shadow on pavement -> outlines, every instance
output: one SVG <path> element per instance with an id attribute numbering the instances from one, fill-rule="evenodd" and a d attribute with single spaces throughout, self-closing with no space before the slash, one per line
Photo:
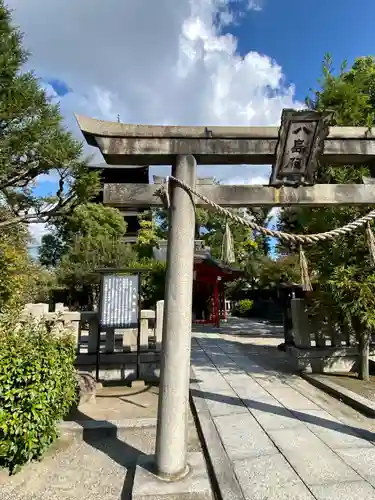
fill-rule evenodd
<path id="1" fill-rule="evenodd" d="M 127 469 L 121 496 L 119 500 L 131 500 L 133 484 L 134 480 L 135 468 L 139 457 L 146 455 L 142 451 L 124 442 L 117 437 L 118 430 L 117 426 L 107 421 L 102 422 L 106 428 L 104 433 L 102 428 L 98 437 L 98 430 L 94 428 L 83 428 L 83 441 L 93 447 L 105 454 L 118 464 Z M 89 421 L 94 422 L 98 422 L 77 409 L 75 412 L 75 421 L 80 425 Z"/>
<path id="2" fill-rule="evenodd" d="M 255 350 L 252 352 L 252 345 L 246 352 L 242 351 L 240 342 L 231 341 L 217 337 L 213 338 L 196 338 L 199 347 L 194 350 L 193 357 L 195 366 L 211 373 L 224 370 L 234 373 L 242 373 L 250 375 L 264 374 L 287 381 L 292 372 L 289 368 L 283 371 L 278 368 L 279 363 L 272 363 L 271 359 L 267 364 L 263 362 L 263 356 L 259 356 L 259 346 L 255 346 Z M 216 393 L 204 390 L 191 389 L 192 396 L 236 406 L 245 406 L 251 410 L 256 410 L 299 420 L 303 422 L 356 437 L 360 437 L 375 443 L 375 434 L 370 431 L 348 425 L 338 421 L 333 421 L 306 413 L 300 410 L 294 410 L 250 399 L 242 399 L 238 396 L 236 397 Z M 250 371 L 246 365 L 250 358 L 254 362 Z M 286 356 L 286 354 L 278 352 L 278 356 Z M 198 377 L 196 384 L 200 382 Z"/>
<path id="3" fill-rule="evenodd" d="M 198 397 L 235 406 L 245 406 L 251 409 L 291 418 L 296 418 L 305 423 L 311 424 L 352 436 L 363 438 L 373 442 L 375 441 L 375 434 L 360 428 L 355 428 L 345 424 L 336 421 L 332 421 L 319 417 L 307 414 L 299 410 L 291 410 L 285 407 L 281 407 L 270 404 L 249 399 L 242 399 L 210 392 L 191 389 L 192 396 Z"/>

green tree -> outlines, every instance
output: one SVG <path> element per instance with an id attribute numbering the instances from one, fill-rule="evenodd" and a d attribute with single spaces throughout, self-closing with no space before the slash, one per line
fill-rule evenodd
<path id="1" fill-rule="evenodd" d="M 367 379 L 369 375 L 368 355 L 370 336 L 375 326 L 375 274 L 370 265 L 366 239 L 363 233 L 357 231 L 353 235 L 337 238 L 333 241 L 316 244 L 305 249 L 311 266 L 320 287 L 314 293 L 314 299 L 326 313 L 331 314 L 335 321 L 340 318 L 342 328 L 351 328 L 357 336 L 360 353 L 360 378 Z M 335 111 L 333 126 L 373 126 L 375 113 L 375 59 L 371 57 L 358 58 L 350 69 L 344 62 L 339 72 L 335 74 L 330 56 L 326 56 L 323 63 L 323 75 L 320 81 L 320 89 L 313 91 L 312 97 L 306 101 L 310 108 L 320 111 L 331 109 Z M 292 209 L 284 210 L 280 218 L 279 229 L 290 232 L 307 233 L 324 232 L 341 226 L 369 211 L 371 207 L 340 207 L 338 208 Z M 320 166 L 317 175 L 317 183 L 363 183 L 363 176 L 369 176 L 369 169 L 365 166 L 326 167 Z"/>
<path id="2" fill-rule="evenodd" d="M 70 132 L 65 129 L 58 105 L 53 103 L 41 87 L 39 81 L 32 72 L 23 72 L 22 68 L 28 57 L 28 52 L 22 47 L 22 33 L 11 24 L 11 13 L 5 5 L 4 0 L 0 0 L 0 204 L 7 212 L 7 216 L 0 221 L 0 228 L 20 222 L 45 221 L 64 213 L 85 199 L 93 195 L 98 189 L 98 176 L 88 171 L 85 161 L 82 157 L 82 144 L 75 140 Z M 42 197 L 35 194 L 34 186 L 40 175 L 52 173 L 56 174 L 58 187 L 54 196 Z"/>
<path id="3" fill-rule="evenodd" d="M 39 259 L 42 265 L 48 268 L 56 268 L 57 284 L 71 294 L 77 296 L 77 292 L 86 294 L 90 306 L 97 305 L 99 281 L 98 268 L 124 268 L 132 261 L 136 261 L 136 254 L 123 240 L 127 226 L 123 217 L 117 209 L 94 203 L 87 203 L 78 206 L 70 213 L 56 220 L 50 234 L 45 235 L 42 239 L 42 243 L 39 253 Z"/>
<path id="4" fill-rule="evenodd" d="M 27 251 L 27 246 L 29 239 L 28 231 L 21 225 L 16 225 L 3 228 L 0 239 L 0 311 L 6 306 L 18 306 L 24 303 L 28 294 L 30 281 L 29 280 L 31 264 L 32 264 L 30 257 Z M 0 221 L 3 220 L 0 213 Z"/>
<path id="5" fill-rule="evenodd" d="M 153 259 L 153 249 L 158 247 L 158 241 L 162 240 L 167 238 L 167 227 L 161 227 L 163 224 L 167 226 L 167 216 L 165 211 L 160 210 L 156 211 L 146 211 L 138 216 L 140 226 L 140 230 L 138 231 L 137 240 L 135 246 L 135 250 L 137 253 L 140 260 L 147 259 Z"/>
<path id="6" fill-rule="evenodd" d="M 65 289 L 75 295 L 77 291 L 87 294 L 88 304 L 92 308 L 97 307 L 100 280 L 99 269 L 110 268 L 124 268 L 129 266 L 136 261 L 136 255 L 130 246 L 122 242 L 120 238 L 112 238 L 102 234 L 92 237 L 89 235 L 77 236 L 62 257 L 56 271 L 57 277 L 57 282 Z"/>
<path id="7" fill-rule="evenodd" d="M 97 238 L 100 240 L 110 239 L 108 240 L 120 239 L 126 232 L 127 225 L 123 217 L 117 209 L 105 206 L 95 203 L 86 203 L 78 206 L 71 212 L 56 220 L 54 225 L 49 227 L 51 232 L 42 237 L 42 242 L 39 252 L 39 259 L 42 264 L 47 267 L 56 267 L 65 253 L 69 251 L 71 246 L 79 236 L 82 241 L 93 241 Z"/>
<path id="8" fill-rule="evenodd" d="M 240 224 L 234 222 L 222 215 L 214 211 L 200 208 L 196 208 L 196 233 L 195 238 L 203 240 L 206 245 L 210 247 L 213 258 L 220 260 L 223 240 L 227 222 L 229 226 L 232 236 L 236 262 L 234 263 L 243 267 L 256 255 L 267 255 L 269 252 L 269 243 L 267 238 L 262 235 L 255 233 L 250 229 Z M 152 214 L 152 223 L 149 222 L 141 227 L 139 238 L 140 245 L 154 245 L 158 240 L 167 238 L 168 228 L 168 217 L 167 210 L 163 209 L 157 209 Z M 257 208 L 252 209 L 234 210 L 231 211 L 247 219 L 251 219 L 258 224 L 263 226 L 267 224 L 269 216 L 269 209 Z"/>
<path id="9" fill-rule="evenodd" d="M 41 245 L 38 250 L 38 254 L 40 264 L 48 268 L 53 268 L 57 267 L 63 253 L 63 244 L 57 236 L 57 235 L 52 232 L 46 234 L 42 236 Z"/>

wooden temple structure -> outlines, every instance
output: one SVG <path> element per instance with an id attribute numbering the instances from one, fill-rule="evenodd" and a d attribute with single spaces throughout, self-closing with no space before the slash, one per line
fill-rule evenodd
<path id="1" fill-rule="evenodd" d="M 149 185 L 149 166 L 141 165 L 125 165 L 127 166 L 113 165 L 104 163 L 102 164 L 90 165 L 89 168 L 99 172 L 101 184 L 101 189 L 97 197 L 94 201 L 98 203 L 104 203 L 103 195 L 106 185 L 113 183 L 122 184 L 132 184 Z M 119 209 L 127 225 L 127 230 L 123 240 L 128 243 L 135 243 L 140 226 L 138 218 L 139 214 L 149 209 L 146 204 L 145 206 L 129 207 L 124 207 Z"/>

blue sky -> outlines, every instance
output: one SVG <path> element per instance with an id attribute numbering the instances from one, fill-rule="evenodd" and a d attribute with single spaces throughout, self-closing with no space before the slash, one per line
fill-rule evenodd
<path id="1" fill-rule="evenodd" d="M 321 64 L 325 51 L 332 54 L 336 68 L 340 67 L 341 62 L 346 59 L 351 64 L 356 57 L 375 54 L 375 0 L 316 0 L 312 2 L 305 0 L 264 0 L 262 10 L 249 13 L 238 26 L 229 27 L 229 31 L 238 38 L 238 52 L 243 55 L 251 50 L 263 53 L 275 59 L 282 68 L 287 80 L 295 84 L 297 98 L 303 101 L 311 87 L 315 87 L 321 72 Z"/>
<path id="2" fill-rule="evenodd" d="M 71 126 L 73 111 L 106 119 L 115 119 L 118 111 L 123 121 L 154 124 L 157 120 L 178 123 L 190 120 L 212 124 L 228 124 L 233 116 L 233 112 L 248 102 L 257 110 L 255 126 L 262 117 L 261 99 L 256 102 L 257 84 L 263 80 L 255 73 L 263 70 L 261 64 L 254 63 L 254 74 L 244 65 L 242 73 L 233 74 L 233 84 L 226 99 L 232 100 L 234 104 L 223 111 L 221 116 L 211 112 L 220 109 L 220 100 L 213 105 L 208 91 L 206 101 L 200 94 L 204 95 L 208 81 L 219 81 L 220 69 L 229 61 L 226 49 L 219 49 L 212 77 L 204 65 L 202 47 L 207 34 L 216 43 L 207 46 L 218 46 L 220 34 L 229 33 L 235 37 L 237 44 L 237 55 L 245 56 L 252 52 L 268 56 L 280 66 L 285 77 L 284 90 L 291 82 L 295 87 L 294 100 L 303 101 L 311 87 L 316 87 L 321 71 L 321 64 L 325 52 L 332 53 L 335 68 L 346 58 L 350 65 L 357 56 L 370 55 L 375 52 L 374 38 L 375 0 L 363 0 L 357 3 L 347 0 L 317 0 L 313 3 L 301 0 L 256 0 L 262 9 L 239 12 L 249 0 L 233 0 L 231 4 L 238 21 L 222 29 L 222 33 L 215 33 L 209 22 L 208 0 L 195 0 L 198 11 L 188 14 L 188 0 L 179 0 L 178 6 L 185 9 L 185 20 L 176 16 L 176 26 L 169 33 L 156 18 L 165 19 L 171 12 L 167 0 L 161 1 L 159 11 L 150 14 L 149 40 L 157 40 L 170 37 L 167 45 L 160 42 L 160 54 L 153 55 L 149 42 L 142 44 L 144 39 L 139 31 L 131 32 L 134 22 L 145 14 L 139 3 L 140 12 L 130 10 L 119 5 L 116 12 L 106 8 L 97 0 L 93 0 L 97 7 L 85 12 L 84 17 L 73 17 L 68 8 L 56 15 L 54 4 L 46 2 L 44 12 L 46 23 L 50 28 L 48 45 L 39 36 L 40 32 L 32 20 L 34 12 L 26 3 L 19 4 L 18 12 L 21 28 L 26 34 L 26 41 L 33 55 L 31 62 L 38 75 L 52 87 L 61 100 L 63 114 Z M 196 69 L 190 79 L 175 82 L 175 92 L 170 92 L 165 82 L 175 79 L 170 61 L 175 62 L 177 45 L 183 36 L 188 46 L 183 64 L 192 62 L 187 56 L 197 51 Z M 81 53 L 76 40 L 80 40 L 84 28 L 88 45 L 96 42 L 107 50 L 108 57 L 97 63 L 87 56 L 87 49 L 83 45 Z M 99 39 L 95 21 L 103 25 L 101 17 L 112 15 L 112 23 L 103 23 L 110 30 Z M 54 189 L 53 183 L 44 179 L 36 189 L 40 194 L 49 193 Z M 167 105 L 169 100 L 172 104 L 164 115 L 153 113 L 153 107 L 160 103 Z M 150 70 L 156 79 L 145 79 L 144 69 L 153 67 L 157 60 L 159 65 Z M 287 99 L 283 98 L 279 107 L 272 110 L 272 119 L 278 116 Z M 116 24 L 113 19 L 121 19 L 129 21 L 127 29 Z M 207 174 L 223 178 L 222 172 L 212 170 Z M 242 171 L 235 173 L 235 178 L 250 176 Z M 58 52 L 48 51 L 48 46 L 61 47 Z M 201 24 L 198 30 L 194 16 L 199 17 Z M 71 35 L 67 40 L 64 30 L 69 28 Z M 165 54 L 165 47 L 170 47 L 172 54 Z M 163 75 L 160 87 L 157 72 Z M 266 66 L 265 71 L 270 75 L 273 69 Z M 113 78 L 104 75 L 118 75 L 118 82 Z M 120 68 L 117 62 L 121 59 L 123 63 Z M 195 102 L 189 99 L 191 91 Z M 264 81 L 273 81 L 267 76 Z M 143 92 L 137 94 L 139 86 Z M 154 50 L 159 50 L 156 42 Z M 241 93 L 249 95 L 245 99 Z M 66 41 L 59 45 L 61 39 Z"/>

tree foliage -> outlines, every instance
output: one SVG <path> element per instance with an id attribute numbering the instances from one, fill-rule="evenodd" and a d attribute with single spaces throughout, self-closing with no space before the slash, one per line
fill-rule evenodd
<path id="1" fill-rule="evenodd" d="M 360 345 L 368 344 L 369 335 L 375 324 L 375 275 L 370 265 L 368 249 L 364 233 L 357 231 L 351 235 L 337 238 L 333 241 L 316 244 L 305 249 L 319 285 L 319 291 L 315 291 L 315 298 L 323 307 L 328 302 L 333 316 L 341 318 L 345 325 L 355 329 Z M 370 127 L 374 125 L 375 109 L 375 59 L 371 57 L 358 58 L 350 69 L 344 62 L 337 75 L 334 71 L 331 58 L 327 55 L 324 60 L 320 89 L 313 91 L 312 97 L 306 101 L 310 108 L 320 111 L 331 109 L 335 112 L 333 125 L 344 126 L 361 126 Z M 278 229 L 285 231 L 308 234 L 327 231 L 344 225 L 370 211 L 370 207 L 351 207 L 295 209 L 283 210 Z M 369 176 L 368 166 L 320 167 L 317 174 L 317 182 L 333 184 L 340 183 L 363 183 L 363 176 Z M 362 363 L 361 376 L 367 377 L 369 368 Z"/>
<path id="2" fill-rule="evenodd" d="M 214 211 L 200 208 L 196 209 L 196 239 L 201 239 L 211 249 L 211 253 L 214 258 L 220 260 L 222 244 L 227 223 L 229 225 L 232 236 L 235 255 L 236 260 L 234 265 L 245 267 L 249 260 L 253 259 L 255 256 L 268 255 L 269 251 L 269 243 L 267 238 L 255 233 L 250 229 L 243 226 Z M 141 231 L 140 231 L 137 244 L 143 254 L 151 255 L 150 250 L 157 245 L 157 241 L 167 239 L 168 229 L 168 217 L 167 210 L 163 209 L 158 209 L 141 217 Z M 241 216 L 245 219 L 250 219 L 261 225 L 266 225 L 269 217 L 269 209 L 247 209 L 245 210 L 233 210 L 233 212 Z"/>
<path id="3" fill-rule="evenodd" d="M 126 232 L 127 225 L 123 217 L 118 210 L 113 208 L 94 203 L 86 203 L 78 206 L 71 212 L 55 221 L 54 225 L 50 227 L 50 232 L 42 237 L 42 242 L 39 252 L 39 259 L 41 263 L 47 267 L 56 267 L 59 263 L 63 255 L 68 251 L 71 246 L 78 238 L 82 241 L 90 241 L 94 242 L 97 237 L 100 240 L 113 240 L 120 239 Z"/>
<path id="4" fill-rule="evenodd" d="M 30 288 L 30 272 L 32 263 L 27 251 L 27 245 L 29 238 L 27 230 L 23 226 L 20 225 L 7 228 L 1 231 L 0 246 L 0 310 L 6 306 L 17 305 L 23 302 L 27 296 Z"/>
<path id="5" fill-rule="evenodd" d="M 118 210 L 95 203 L 87 203 L 76 207 L 71 214 L 61 218 L 56 222 L 52 232 L 43 237 L 40 252 L 40 261 L 45 266 L 56 269 L 57 284 L 67 291 L 75 295 L 79 292 L 86 293 L 91 306 L 97 305 L 98 289 L 100 280 L 99 269 L 108 268 L 123 268 L 128 266 L 130 262 L 136 261 L 136 255 L 133 249 L 122 240 L 126 232 L 126 222 Z"/>
<path id="6" fill-rule="evenodd" d="M 0 0 L 0 204 L 7 212 L 8 216 L 0 221 L 0 228 L 22 221 L 44 221 L 66 212 L 78 203 L 94 194 L 98 188 L 98 178 L 96 174 L 90 173 L 86 167 L 86 161 L 82 157 L 82 146 L 63 125 L 63 121 L 58 105 L 52 102 L 36 77 L 32 72 L 23 72 L 22 68 L 28 57 L 28 52 L 22 47 L 22 33 L 11 24 L 11 13 L 4 4 L 4 0 Z M 58 188 L 53 196 L 46 197 L 36 196 L 34 187 L 40 175 L 52 174 L 56 175 Z"/>
<path id="7" fill-rule="evenodd" d="M 72 243 L 62 257 L 56 272 L 58 284 L 67 290 L 73 292 L 81 291 L 87 293 L 89 304 L 93 307 L 97 306 L 100 278 L 98 270 L 108 268 L 114 268 L 118 269 L 127 267 L 136 260 L 135 255 L 130 246 L 122 242 L 120 238 L 109 238 L 105 235 L 96 235 L 95 237 L 87 236 L 78 236 Z"/>

